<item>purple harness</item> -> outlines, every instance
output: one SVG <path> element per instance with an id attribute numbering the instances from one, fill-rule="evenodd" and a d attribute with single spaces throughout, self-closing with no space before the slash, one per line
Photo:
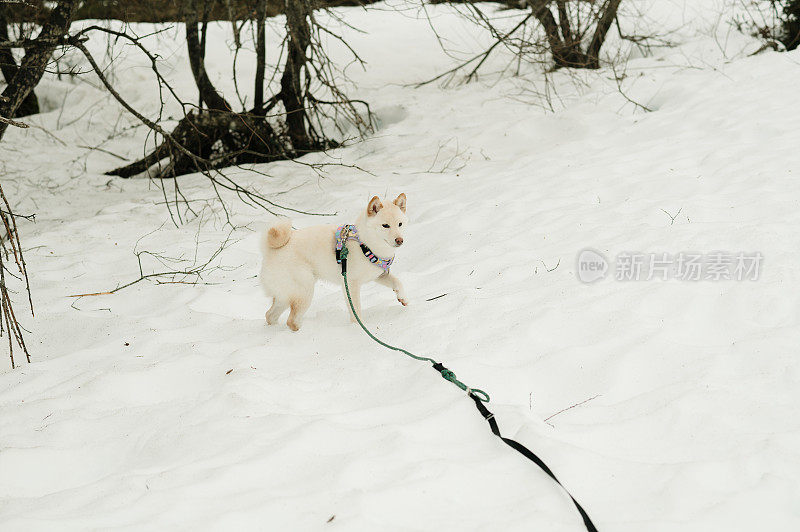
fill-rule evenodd
<path id="1" fill-rule="evenodd" d="M 336 253 L 337 263 L 341 263 L 340 254 L 341 250 L 345 247 L 347 240 L 353 240 L 358 243 L 364 255 L 369 261 L 382 269 L 387 273 L 395 257 L 386 259 L 376 256 L 360 239 L 355 225 L 348 225 L 346 224 L 338 227 L 335 233 Z"/>

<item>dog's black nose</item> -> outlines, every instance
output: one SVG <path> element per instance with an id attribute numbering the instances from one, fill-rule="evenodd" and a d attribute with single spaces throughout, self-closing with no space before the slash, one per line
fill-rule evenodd
<path id="1" fill-rule="evenodd" d="M 403 239 L 402 237 L 398 237 L 396 238 L 395 239 L 396 245 L 399 246 L 403 244 Z"/>

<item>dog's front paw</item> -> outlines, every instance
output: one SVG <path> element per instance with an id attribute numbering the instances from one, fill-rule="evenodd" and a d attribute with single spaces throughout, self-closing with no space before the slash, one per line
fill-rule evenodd
<path id="1" fill-rule="evenodd" d="M 398 294 L 397 297 L 398 302 L 400 302 L 403 306 L 407 306 L 409 305 L 409 301 L 405 294 Z"/>

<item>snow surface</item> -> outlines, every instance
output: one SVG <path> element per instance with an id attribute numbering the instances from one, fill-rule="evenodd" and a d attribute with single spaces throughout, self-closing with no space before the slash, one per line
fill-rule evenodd
<path id="1" fill-rule="evenodd" d="M 381 127 L 366 140 L 304 162 L 339 162 L 360 167 L 328 166 L 322 178 L 306 165 L 284 162 L 256 167 L 269 178 L 241 168 L 230 173 L 280 204 L 350 220 L 372 194 L 408 193 L 411 224 L 394 268 L 405 283 L 413 305 L 403 309 L 386 288 L 375 286 L 364 293 L 365 321 L 384 339 L 443 360 L 465 383 L 488 390 L 502 430 L 540 454 L 605 531 L 797 530 L 800 526 L 800 420 L 798 408 L 800 321 L 798 159 L 800 52 L 750 55 L 760 44 L 730 28 L 726 1 L 649 1 L 627 2 L 626 30 L 638 8 L 676 45 L 645 56 L 629 46 L 623 97 L 610 70 L 553 74 L 548 84 L 534 67 L 497 75 L 511 59 L 502 51 L 490 60 L 477 84 L 410 87 L 453 66 L 419 10 L 388 4 L 335 11 L 362 32 L 340 28 L 368 64 L 365 72 L 349 66 L 350 93 L 371 102 Z M 0 530 L 582 530 L 572 504 L 546 476 L 496 439 L 464 395 L 424 365 L 378 347 L 349 322 L 338 287 L 321 287 L 300 333 L 263 323 L 268 302 L 257 285 L 257 233 L 275 218 L 230 199 L 232 232 L 203 177 L 182 177 L 182 188 L 202 214 L 177 228 L 171 224 L 160 188 L 145 179 L 120 180 L 102 174 L 122 161 L 89 145 L 132 159 L 143 153 L 144 132 L 91 77 L 49 76 L 37 91 L 51 111 L 28 120 L 51 131 L 12 129 L 0 145 L 5 190 L 19 213 L 36 212 L 36 223 L 21 223 L 37 318 L 24 320 L 34 363 L 0 375 Z M 766 257 L 757 282 L 605 281 L 586 286 L 575 278 L 575 256 L 587 245 L 603 252 L 758 251 Z M 140 283 L 112 295 L 76 298 L 69 295 L 106 291 L 139 277 L 134 249 L 203 262 L 229 234 L 232 240 L 201 285 Z M 134 106 L 152 117 L 157 111 L 157 88 L 146 60 L 123 46 L 111 77 Z M 437 29 L 462 58 L 481 50 L 489 39 L 445 7 L 427 7 Z M 165 72 L 182 94 L 193 95 L 178 28 L 157 37 Z M 234 98 L 226 46 L 209 49 L 208 68 L 227 96 Z M 145 273 L 176 267 L 144 256 Z M 327 222 L 331 219 L 294 214 L 297 226 Z M 228 25 L 212 26 L 212 42 L 230 38 Z M 241 54 L 239 72 L 252 71 L 253 54 Z M 103 38 L 89 43 L 107 65 Z M 76 55 L 61 60 L 86 66 Z"/>

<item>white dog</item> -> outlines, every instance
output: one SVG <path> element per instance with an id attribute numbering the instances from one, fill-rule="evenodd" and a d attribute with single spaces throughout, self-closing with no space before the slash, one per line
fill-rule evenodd
<path id="1" fill-rule="evenodd" d="M 408 302 L 400 281 L 388 271 L 396 250 L 403 242 L 403 233 L 407 223 L 405 194 L 400 194 L 391 204 L 384 204 L 378 196 L 373 197 L 354 225 L 333 226 L 329 225 L 293 230 L 289 221 L 281 222 L 272 227 L 262 238 L 263 263 L 261 273 L 261 282 L 267 295 L 273 298 L 273 304 L 266 313 L 266 323 L 274 325 L 286 309 L 291 309 L 286 325 L 294 331 L 299 330 L 303 316 L 311 304 L 316 280 L 321 279 L 343 284 L 337 249 L 348 246 L 347 273 L 351 297 L 357 313 L 361 316 L 360 289 L 364 283 L 376 281 L 393 289 L 399 302 L 406 306 Z M 351 320 L 355 319 L 350 310 Z"/>

